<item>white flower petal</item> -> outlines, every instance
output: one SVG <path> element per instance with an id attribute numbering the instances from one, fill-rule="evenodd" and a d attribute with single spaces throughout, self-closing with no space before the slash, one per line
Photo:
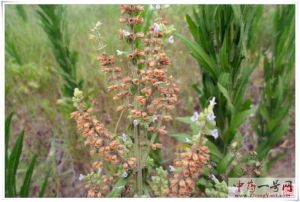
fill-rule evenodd
<path id="1" fill-rule="evenodd" d="M 172 34 L 168 39 L 168 42 L 171 44 L 175 43 L 174 42 L 174 38 Z"/>
<path id="2" fill-rule="evenodd" d="M 135 119 L 136 120 L 133 120 L 134 127 L 135 125 L 136 127 L 139 123 L 139 121 Z"/>
<path id="3" fill-rule="evenodd" d="M 81 174 L 80 174 L 78 179 L 80 180 L 78 181 L 81 181 L 85 179 L 85 175 Z"/>
<path id="4" fill-rule="evenodd" d="M 191 121 L 195 122 L 198 121 L 199 116 L 198 112 L 194 112 L 193 116 L 191 117 Z"/>
<path id="5" fill-rule="evenodd" d="M 209 113 L 207 117 L 208 120 L 210 121 L 214 121 L 216 117 L 213 112 L 211 113 Z"/>
<path id="6" fill-rule="evenodd" d="M 216 129 L 214 129 L 210 131 L 212 137 L 213 136 L 216 140 L 218 138 L 219 134 L 218 135 L 218 130 Z"/>
<path id="7" fill-rule="evenodd" d="M 216 105 L 215 98 L 214 96 L 210 101 L 209 101 L 211 106 L 212 106 Z"/>

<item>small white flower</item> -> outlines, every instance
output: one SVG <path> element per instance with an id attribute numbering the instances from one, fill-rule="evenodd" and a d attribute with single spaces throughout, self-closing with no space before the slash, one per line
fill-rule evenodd
<path id="1" fill-rule="evenodd" d="M 196 122 L 198 120 L 199 116 L 198 112 L 194 112 L 193 116 L 191 117 L 191 121 Z"/>
<path id="2" fill-rule="evenodd" d="M 123 54 L 125 52 L 118 50 L 116 50 L 117 55 L 119 56 Z"/>
<path id="3" fill-rule="evenodd" d="M 156 176 L 151 176 L 151 180 L 154 181 Z"/>
<path id="4" fill-rule="evenodd" d="M 210 131 L 211 136 L 213 136 L 216 140 L 218 138 L 219 134 L 218 135 L 218 130 L 216 129 L 214 129 Z"/>
<path id="5" fill-rule="evenodd" d="M 169 165 L 169 168 L 170 172 L 174 172 L 175 170 L 175 168 L 171 165 Z"/>
<path id="6" fill-rule="evenodd" d="M 128 139 L 128 136 L 124 133 L 122 133 L 122 138 L 125 143 Z"/>
<path id="7" fill-rule="evenodd" d="M 215 99 L 215 97 L 214 97 L 209 101 L 211 106 L 214 106 L 216 104 Z"/>
<path id="8" fill-rule="evenodd" d="M 213 181 L 216 183 L 218 182 L 218 180 L 213 174 L 210 176 L 212 180 Z"/>
<path id="9" fill-rule="evenodd" d="M 136 120 L 133 120 L 134 127 L 135 125 L 136 127 L 139 123 L 139 121 L 135 119 Z"/>
<path id="10" fill-rule="evenodd" d="M 160 32 L 160 26 L 156 23 L 154 23 L 154 33 L 156 33 Z"/>
<path id="11" fill-rule="evenodd" d="M 126 31 L 123 31 L 123 35 L 126 37 L 130 35 L 130 32 Z"/>
<path id="12" fill-rule="evenodd" d="M 129 175 L 128 174 L 127 172 L 123 172 L 122 177 L 125 178 Z"/>
<path id="13" fill-rule="evenodd" d="M 103 24 L 99 21 L 97 21 L 96 26 L 97 27 L 101 26 Z"/>
<path id="14" fill-rule="evenodd" d="M 155 114 L 152 118 L 152 121 L 153 123 L 157 121 L 158 118 Z"/>
<path id="15" fill-rule="evenodd" d="M 214 121 L 216 117 L 213 112 L 211 113 L 209 113 L 207 117 L 208 120 L 210 121 Z"/>
<path id="16" fill-rule="evenodd" d="M 159 4 L 156 4 L 155 7 L 158 11 L 161 7 Z"/>
<path id="17" fill-rule="evenodd" d="M 192 141 L 190 139 L 186 137 L 185 140 L 185 142 L 190 143 Z"/>
<path id="18" fill-rule="evenodd" d="M 81 181 L 85 179 L 85 175 L 81 174 L 80 174 L 78 179 L 80 180 L 78 181 Z"/>
<path id="19" fill-rule="evenodd" d="M 168 42 L 171 44 L 175 43 L 174 42 L 174 38 L 172 34 L 168 39 Z"/>

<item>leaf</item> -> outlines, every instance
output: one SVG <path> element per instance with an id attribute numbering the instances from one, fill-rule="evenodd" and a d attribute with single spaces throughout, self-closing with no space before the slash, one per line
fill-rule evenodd
<path id="1" fill-rule="evenodd" d="M 10 113 L 7 117 L 5 121 L 5 164 L 7 168 L 8 152 L 8 147 L 10 135 L 10 127 L 13 114 L 13 113 L 14 112 Z"/>
<path id="2" fill-rule="evenodd" d="M 237 112 L 233 114 L 230 127 L 232 130 L 237 129 L 238 129 L 240 125 L 244 122 L 246 118 L 250 116 L 254 111 L 256 109 L 252 108 L 251 109 L 240 112 Z"/>
<path id="3" fill-rule="evenodd" d="M 10 127 L 13 114 L 13 113 L 14 112 L 10 113 L 7 117 L 5 121 L 5 195 L 8 195 L 8 189 L 9 185 L 8 180 L 8 147 L 10 135 Z"/>
<path id="4" fill-rule="evenodd" d="M 217 167 L 217 170 L 219 174 L 225 174 L 226 171 L 230 163 L 233 159 L 234 158 L 234 154 L 233 154 L 230 152 L 228 152 L 224 158 L 222 160 Z"/>
<path id="5" fill-rule="evenodd" d="M 30 163 L 28 168 L 27 169 L 24 180 L 23 184 L 20 191 L 20 196 L 23 197 L 28 197 L 29 193 L 30 183 L 31 185 L 31 180 L 34 169 L 34 168 L 36 161 L 37 156 L 35 154 L 31 161 L 31 163 Z"/>
<path id="6" fill-rule="evenodd" d="M 217 161 L 219 161 L 223 159 L 223 155 L 219 150 L 217 146 L 212 142 L 209 140 L 207 140 L 205 144 L 207 144 L 205 145 L 209 148 L 209 152 L 212 157 L 213 158 Z"/>
<path id="7" fill-rule="evenodd" d="M 46 188 L 48 184 L 48 180 L 51 172 L 51 167 L 46 174 L 45 178 L 43 182 L 39 193 L 39 197 L 43 197 L 45 193 Z"/>
<path id="8" fill-rule="evenodd" d="M 193 120 L 192 122 L 191 117 L 176 117 L 175 120 L 176 120 L 183 123 L 190 125 L 193 124 Z"/>
<path id="9" fill-rule="evenodd" d="M 189 27 L 189 29 L 195 40 L 197 41 L 198 37 L 198 33 L 197 26 L 194 21 L 193 21 L 189 15 L 186 15 L 186 21 Z"/>
<path id="10" fill-rule="evenodd" d="M 170 136 L 174 138 L 180 142 L 187 143 L 191 143 L 192 141 L 192 136 L 190 134 L 184 133 L 177 133 L 175 134 L 170 134 Z"/>
<path id="11" fill-rule="evenodd" d="M 200 60 L 202 64 L 201 67 L 206 69 L 211 75 L 212 77 L 217 78 L 216 66 L 215 62 L 211 58 L 205 51 L 205 50 L 200 47 L 199 44 L 198 44 L 187 39 L 183 36 L 179 34 L 175 33 L 174 36 L 178 37 L 192 52 L 192 54 L 195 58 Z"/>
<path id="12" fill-rule="evenodd" d="M 234 110 L 234 105 L 233 107 L 232 102 L 228 91 L 219 83 L 217 85 L 220 91 L 225 98 L 226 98 L 227 102 L 228 105 L 232 113 Z"/>
<path id="13" fill-rule="evenodd" d="M 16 174 L 19 163 L 23 145 L 24 131 L 22 131 L 19 135 L 14 146 L 10 155 L 8 158 L 8 181 L 6 186 L 8 186 L 8 195 L 9 197 L 13 197 L 16 196 Z"/>
<path id="14" fill-rule="evenodd" d="M 120 197 L 123 190 L 128 181 L 128 178 L 120 178 L 114 186 L 112 190 L 107 196 L 107 197 L 114 198 Z"/>

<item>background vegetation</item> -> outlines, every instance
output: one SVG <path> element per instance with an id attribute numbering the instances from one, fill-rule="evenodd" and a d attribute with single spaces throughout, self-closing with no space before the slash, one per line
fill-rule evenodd
<path id="1" fill-rule="evenodd" d="M 89 39 L 90 31 L 98 21 L 102 21 L 102 34 L 107 46 L 107 50 L 111 52 L 122 49 L 118 40 L 118 31 L 119 5 L 70 5 L 64 6 L 64 24 L 53 30 L 55 32 L 62 32 L 62 36 L 67 33 L 67 41 L 63 40 L 57 44 L 63 48 L 68 47 L 70 54 L 55 53 L 49 36 L 44 30 L 52 31 L 42 26 L 41 16 L 45 15 L 43 8 L 35 5 L 5 5 L 5 80 L 6 116 L 14 112 L 11 124 L 11 131 L 8 147 L 12 150 L 23 128 L 25 132 L 21 158 L 16 175 L 16 181 L 17 191 L 21 187 L 28 167 L 34 154 L 38 154 L 34 170 L 31 179 L 29 196 L 39 196 L 44 178 L 39 176 L 47 176 L 50 164 L 51 170 L 45 196 L 60 197 L 81 197 L 86 195 L 83 188 L 84 184 L 78 180 L 80 173 L 85 173 L 89 168 L 82 141 L 78 137 L 74 129 L 74 125 L 61 107 L 61 99 L 71 94 L 61 88 L 66 84 L 62 69 L 68 69 L 64 62 L 58 62 L 60 57 L 65 58 L 70 56 L 71 60 L 69 66 L 77 69 L 71 85 L 77 86 L 82 85 L 83 90 L 93 96 L 97 111 L 97 115 L 106 125 L 117 121 L 113 109 L 117 106 L 112 102 L 112 97 L 105 92 L 106 83 L 103 74 L 99 70 L 98 58 L 95 41 Z M 172 60 L 171 71 L 181 90 L 175 116 L 191 116 L 194 111 L 199 111 L 205 105 L 203 100 L 199 102 L 198 92 L 192 87 L 195 83 L 200 87 L 202 79 L 198 64 L 190 54 L 190 50 L 176 37 L 175 42 L 169 50 L 168 54 Z M 279 6 L 265 6 L 258 21 L 253 22 L 253 28 L 260 35 L 249 35 L 253 42 L 245 45 L 249 46 L 250 54 L 254 57 L 274 47 L 274 52 L 279 48 L 272 43 L 272 38 L 278 35 L 270 23 L 279 18 L 277 11 Z M 273 153 L 287 153 L 281 160 L 274 164 L 268 174 L 272 176 L 294 177 L 294 166 L 290 166 L 294 159 L 294 109 L 289 112 L 291 120 L 287 134 L 283 141 L 276 142 L 276 149 L 272 150 Z M 177 33 L 192 41 L 194 40 L 186 20 L 186 14 L 191 14 L 194 8 L 199 9 L 190 5 L 173 5 L 163 11 L 170 24 L 174 24 Z M 245 98 L 251 98 L 255 107 L 260 101 L 260 97 L 264 84 L 264 71 L 265 65 L 261 56 L 249 80 L 249 88 Z M 255 131 L 252 127 L 251 117 L 240 128 L 240 133 L 244 138 L 243 146 L 247 149 L 251 148 L 255 142 Z M 163 164 L 167 164 L 172 161 L 177 146 L 162 149 L 166 160 Z M 189 130 L 187 126 L 177 121 L 172 121 L 172 133 L 185 132 Z M 174 145 L 175 139 L 167 138 L 161 141 Z M 286 22 L 279 22 L 278 29 Z M 282 65 L 282 60 L 278 60 L 277 65 Z M 286 87 L 291 90 L 294 85 Z M 204 100 L 208 99 L 212 95 L 208 95 Z M 287 57 L 294 58 L 287 53 Z M 290 104 L 294 105 L 293 98 Z M 75 63 L 75 51 L 77 59 Z M 290 38 L 288 34 L 285 38 Z M 221 118 L 219 113 L 217 118 Z"/>

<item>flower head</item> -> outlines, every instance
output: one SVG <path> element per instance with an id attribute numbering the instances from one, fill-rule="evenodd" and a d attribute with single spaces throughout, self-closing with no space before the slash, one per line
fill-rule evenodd
<path id="1" fill-rule="evenodd" d="M 130 35 L 130 32 L 126 31 L 123 31 L 123 35 L 126 37 Z"/>
<path id="2" fill-rule="evenodd" d="M 196 122 L 198 120 L 199 116 L 198 112 L 194 112 L 193 116 L 191 117 L 191 121 Z"/>
<path id="3" fill-rule="evenodd" d="M 210 131 L 211 136 L 213 136 L 216 140 L 218 138 L 219 134 L 218 135 L 218 130 L 216 129 L 214 129 Z"/>
<path id="4" fill-rule="evenodd" d="M 128 174 L 127 172 L 123 172 L 122 177 L 125 178 L 129 175 Z"/>
<path id="5" fill-rule="evenodd" d="M 208 102 L 210 102 L 210 106 L 214 107 L 212 106 L 216 105 L 215 98 L 216 97 L 214 97 Z"/>
<path id="6" fill-rule="evenodd" d="M 160 32 L 160 28 L 159 24 L 155 23 L 154 24 L 154 33 L 156 33 Z"/>
<path id="7" fill-rule="evenodd" d="M 136 127 L 139 123 L 139 121 L 135 119 L 136 120 L 133 120 L 134 127 L 135 125 Z"/>
<path id="8" fill-rule="evenodd" d="M 168 39 L 168 42 L 171 44 L 175 43 L 174 42 L 174 38 L 172 34 Z"/>
<path id="9" fill-rule="evenodd" d="M 210 112 L 207 116 L 207 119 L 210 121 L 214 121 L 216 117 L 212 111 L 211 114 Z"/>
<path id="10" fill-rule="evenodd" d="M 84 180 L 86 176 L 82 174 L 80 174 L 78 180 L 79 178 L 79 182 L 80 181 Z"/>
<path id="11" fill-rule="evenodd" d="M 169 164 L 169 168 L 170 172 L 174 172 L 175 170 L 174 166 L 170 165 Z"/>
<path id="12" fill-rule="evenodd" d="M 128 139 L 128 136 L 124 133 L 122 133 L 122 138 L 125 143 Z"/>
<path id="13" fill-rule="evenodd" d="M 123 54 L 125 52 L 118 50 L 116 50 L 117 55 L 119 56 Z"/>

